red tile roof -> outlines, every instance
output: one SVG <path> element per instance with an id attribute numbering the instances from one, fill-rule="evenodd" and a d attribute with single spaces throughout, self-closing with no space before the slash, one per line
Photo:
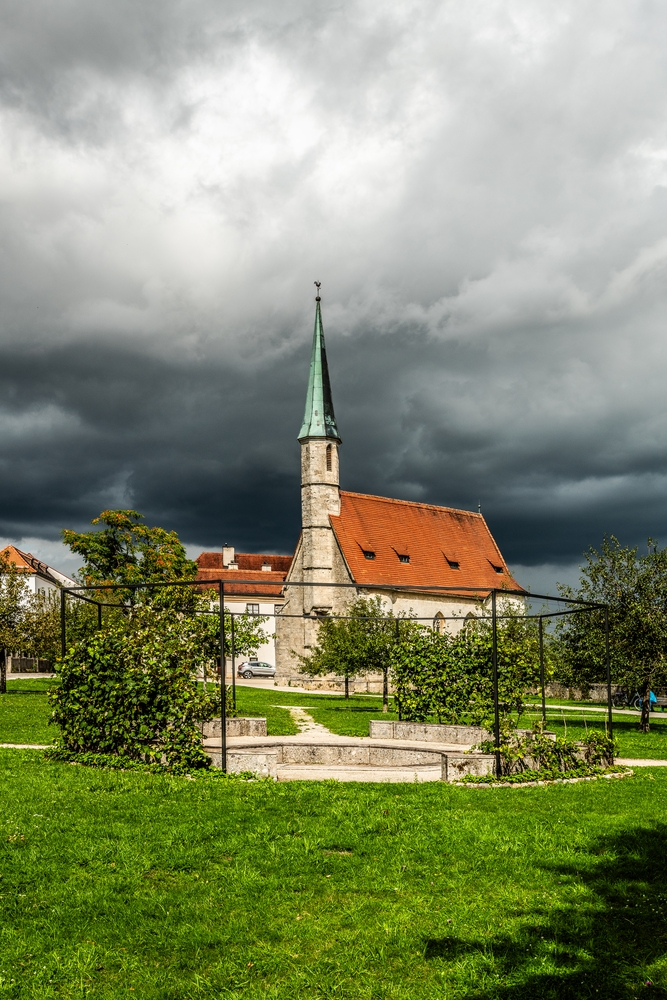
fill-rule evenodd
<path id="1" fill-rule="evenodd" d="M 341 515 L 331 517 L 331 524 L 355 583 L 369 585 L 418 586 L 427 589 L 431 586 L 479 588 L 482 595 L 495 588 L 522 589 L 510 573 L 482 514 L 438 506 L 340 491 Z M 374 558 L 365 558 L 364 551 L 374 554 Z M 458 563 L 459 569 L 452 568 L 451 563 Z M 399 556 L 408 557 L 409 561 L 401 560 Z"/>
<path id="2" fill-rule="evenodd" d="M 50 566 L 31 554 L 24 552 L 11 544 L 5 547 L 0 553 L 0 557 L 15 565 L 18 569 L 29 574 L 35 574 L 57 585 L 64 583 L 73 585 L 74 581 L 55 570 Z"/>
<path id="3" fill-rule="evenodd" d="M 292 556 L 265 554 L 251 554 L 235 553 L 235 561 L 238 565 L 238 569 L 223 568 L 222 559 L 222 552 L 203 552 L 196 560 L 198 567 L 197 579 L 201 581 L 222 579 L 225 583 L 224 591 L 226 595 L 269 598 L 280 597 L 282 593 L 282 584 L 292 563 Z M 263 564 L 271 564 L 271 571 L 261 570 Z M 238 583 L 239 578 L 250 583 Z"/>

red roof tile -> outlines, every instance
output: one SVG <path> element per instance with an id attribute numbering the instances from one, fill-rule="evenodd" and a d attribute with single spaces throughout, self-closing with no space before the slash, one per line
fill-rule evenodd
<path id="1" fill-rule="evenodd" d="M 480 594 L 495 588 L 522 589 L 510 573 L 482 515 L 468 511 L 341 491 L 341 515 L 331 517 L 331 523 L 355 583 L 370 585 L 416 586 L 427 589 L 431 586 L 480 588 Z M 364 551 L 374 553 L 374 558 L 365 558 Z M 400 560 L 400 556 L 408 557 L 410 561 Z M 458 563 L 458 569 L 452 567 L 450 563 Z"/>
<path id="2" fill-rule="evenodd" d="M 252 554 L 236 553 L 235 560 L 239 569 L 222 568 L 222 551 L 202 553 L 196 560 L 198 567 L 197 580 L 221 580 L 225 581 L 225 594 L 232 596 L 265 597 L 269 598 L 280 597 L 282 593 L 282 584 L 292 563 L 292 556 L 265 554 Z M 261 569 L 264 564 L 271 565 L 271 571 Z M 237 582 L 239 579 L 250 582 Z"/>

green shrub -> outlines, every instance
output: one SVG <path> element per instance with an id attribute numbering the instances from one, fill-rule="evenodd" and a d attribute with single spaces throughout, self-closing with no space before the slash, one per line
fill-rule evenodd
<path id="1" fill-rule="evenodd" d="M 500 741 L 497 745 L 494 739 L 483 741 L 475 749 L 488 754 L 500 752 L 503 776 L 519 775 L 528 772 L 545 775 L 568 776 L 592 772 L 612 764 L 617 747 L 614 739 L 598 731 L 589 732 L 580 742 L 560 737 L 554 738 L 538 730 L 528 734 L 517 733 L 506 722 L 501 728 Z"/>
<path id="2" fill-rule="evenodd" d="M 480 725 L 488 727 L 494 715 L 491 622 L 486 618 L 476 617 L 468 620 L 456 636 L 437 632 L 409 620 L 399 623 L 397 640 L 391 647 L 391 672 L 403 719 L 411 721 Z M 501 602 L 497 631 L 499 698 L 503 714 L 523 712 L 525 694 L 537 686 L 539 679 L 539 649 L 536 623 L 508 602 Z M 488 610 L 480 606 L 480 615 L 488 615 Z"/>
<path id="3" fill-rule="evenodd" d="M 166 609 L 139 607 L 120 621 L 112 621 L 91 635 L 72 644 L 57 669 L 61 683 L 48 694 L 54 707 L 52 719 L 61 729 L 61 747 L 66 751 L 114 754 L 136 761 L 165 763 L 169 767 L 191 770 L 209 765 L 201 745 L 201 722 L 220 713 L 217 698 L 203 691 L 197 683 L 197 674 L 212 657 L 215 639 L 209 620 L 201 616 L 185 615 Z"/>

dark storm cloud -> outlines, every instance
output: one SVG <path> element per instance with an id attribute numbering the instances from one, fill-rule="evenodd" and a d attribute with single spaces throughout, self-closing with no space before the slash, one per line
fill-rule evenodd
<path id="1" fill-rule="evenodd" d="M 153 522 L 176 528 L 191 545 L 291 550 L 298 531 L 298 429 L 305 390 L 312 319 L 311 281 L 321 278 L 335 404 L 341 433 L 344 487 L 476 509 L 478 500 L 510 562 L 569 566 L 606 531 L 638 543 L 649 533 L 667 541 L 663 515 L 667 468 L 665 277 L 667 270 L 667 64 L 662 49 L 667 13 L 659 3 L 440 2 L 432 4 L 213 2 L 0 3 L 0 536 L 52 540 L 62 525 L 81 527 L 105 505 L 138 507 Z"/>

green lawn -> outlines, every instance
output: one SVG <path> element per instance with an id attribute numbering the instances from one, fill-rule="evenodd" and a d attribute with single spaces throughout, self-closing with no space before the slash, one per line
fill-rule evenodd
<path id="1" fill-rule="evenodd" d="M 238 711 L 242 715 L 266 716 L 269 734 L 281 735 L 297 731 L 287 710 L 272 708 L 277 705 L 292 705 L 304 707 L 315 720 L 340 735 L 369 736 L 369 720 L 381 718 L 397 719 L 396 713 L 382 714 L 382 698 L 373 696 L 352 696 L 348 699 L 334 695 L 311 693 L 304 694 L 238 686 L 236 690 Z M 280 725 L 291 725 L 291 730 L 276 727 Z M 284 716 L 286 721 L 281 721 Z"/>
<path id="2" fill-rule="evenodd" d="M 298 731 L 287 709 L 276 706 L 296 705 L 305 707 L 316 720 L 337 734 L 368 736 L 370 719 L 396 719 L 397 715 L 391 712 L 383 716 L 381 698 L 372 696 L 354 696 L 347 700 L 339 696 L 314 693 L 296 693 L 237 686 L 237 707 L 240 715 L 267 716 L 268 733 L 272 735 L 290 735 Z M 50 712 L 45 692 L 55 681 L 22 680 L 9 682 L 7 696 L 0 696 L 0 742 L 29 743 L 51 743 L 58 732 L 47 723 Z M 638 718 L 614 713 L 614 724 L 619 743 L 619 756 L 653 759 L 667 759 L 667 714 L 653 713 L 651 719 L 651 733 L 645 734 L 638 733 Z M 585 734 L 587 728 L 605 728 L 605 715 L 588 712 L 584 704 L 579 713 L 547 709 L 548 727 L 576 739 Z M 520 724 L 526 728 L 541 715 L 537 710 L 522 715 Z"/>
<path id="3" fill-rule="evenodd" d="M 11 680 L 7 686 L 7 693 L 0 696 L 0 743 L 35 743 L 44 744 L 53 743 L 58 731 L 47 723 L 51 712 L 45 693 L 54 682 L 49 680 Z"/>
<path id="4" fill-rule="evenodd" d="M 440 784 L 404 785 L 198 781 L 132 773 L 109 772 L 44 762 L 39 751 L 0 751 L 0 794 L 4 832 L 0 863 L 0 997 L 15 1000 L 60 998 L 170 1000 L 295 1000 L 397 1000 L 589 998 L 667 997 L 667 827 L 663 821 L 667 776 L 660 768 L 623 780 L 529 789 L 460 789 Z"/>

